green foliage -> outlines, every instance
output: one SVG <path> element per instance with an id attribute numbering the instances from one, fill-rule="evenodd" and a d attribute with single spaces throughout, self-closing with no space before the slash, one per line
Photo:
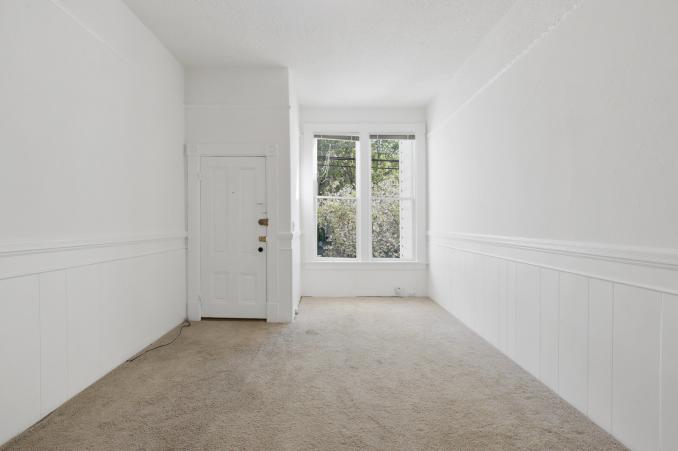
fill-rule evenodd
<path id="1" fill-rule="evenodd" d="M 375 140 L 372 142 L 371 157 L 371 171 L 372 193 L 373 197 L 398 197 L 400 193 L 400 175 L 399 170 L 400 148 L 400 142 L 397 140 L 383 140 Z"/>
<path id="2" fill-rule="evenodd" d="M 318 139 L 317 159 L 318 193 L 319 196 L 356 196 L 356 141 L 332 139 Z"/>
<path id="3" fill-rule="evenodd" d="M 373 257 L 378 258 L 400 258 L 400 201 L 388 199 L 374 199 L 372 205 L 372 249 Z"/>
<path id="4" fill-rule="evenodd" d="M 356 200 L 332 199 L 319 199 L 317 211 L 318 237 L 318 255 L 324 257 L 347 258 L 355 258 L 357 250 L 356 241 L 357 236 L 356 215 Z"/>

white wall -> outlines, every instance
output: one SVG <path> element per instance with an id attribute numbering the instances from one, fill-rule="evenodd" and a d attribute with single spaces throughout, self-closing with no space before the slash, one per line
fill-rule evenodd
<path id="1" fill-rule="evenodd" d="M 183 140 L 183 71 L 179 64 L 119 1 L 91 2 L 83 0 L 7 0 L 0 3 L 0 135 L 3 141 L 0 157 L 0 317 L 4 326 L 0 327 L 0 444 L 17 434 L 186 318 Z"/>
<path id="2" fill-rule="evenodd" d="M 388 296 L 426 296 L 428 293 L 427 268 L 426 264 L 405 264 L 400 267 L 384 264 L 363 265 L 359 263 L 350 263 L 346 264 L 329 264 L 322 266 L 315 264 L 302 264 L 302 296 L 331 297 Z"/>
<path id="3" fill-rule="evenodd" d="M 292 254 L 292 291 L 293 309 L 297 312 L 301 294 L 301 242 L 300 238 L 301 210 L 300 185 L 300 141 L 301 130 L 300 127 L 300 110 L 297 98 L 297 94 L 293 74 L 290 73 L 289 82 L 289 97 L 290 113 L 289 117 L 290 123 L 289 129 L 290 137 L 290 180 L 291 226 L 292 240 L 291 244 Z"/>
<path id="4" fill-rule="evenodd" d="M 189 189 L 193 197 L 189 197 L 189 242 L 199 243 L 199 180 L 197 176 L 200 155 L 265 156 L 267 163 L 267 198 L 269 214 L 267 275 L 268 281 L 267 320 L 272 321 L 291 321 L 293 317 L 293 241 L 291 207 L 291 138 L 290 127 L 293 119 L 290 107 L 290 79 L 288 70 L 284 68 L 244 68 L 188 69 L 186 79 L 186 137 L 189 171 Z M 189 248 L 189 318 L 199 318 L 199 250 L 197 245 L 194 251 Z"/>
<path id="5" fill-rule="evenodd" d="M 302 246 L 301 296 L 347 297 L 360 296 L 394 296 L 397 288 L 403 296 L 427 296 L 427 261 L 425 249 L 419 252 L 419 260 L 415 263 L 374 263 L 370 262 L 344 263 L 313 262 L 311 256 L 315 251 L 309 243 L 314 243 L 315 232 L 312 225 L 313 199 L 313 153 L 311 141 L 306 139 L 302 141 L 301 158 L 301 207 L 302 241 L 306 247 Z M 424 123 L 426 111 L 422 108 L 314 108 L 301 108 L 300 119 L 305 128 L 312 129 L 314 124 L 331 124 L 339 126 L 355 126 L 352 124 L 387 124 L 391 125 Z M 418 191 L 417 196 L 418 200 L 425 199 L 427 194 Z M 422 223 L 419 232 L 423 235 L 425 228 Z M 423 243 L 420 247 L 424 248 L 424 239 L 416 241 Z M 309 240 L 309 234 L 314 236 Z"/>
<path id="6" fill-rule="evenodd" d="M 376 107 L 372 108 L 358 107 L 354 108 L 308 107 L 302 107 L 300 113 L 300 121 L 303 123 L 400 123 L 411 123 L 424 122 L 426 119 L 426 108 L 410 108 Z"/>
<path id="7" fill-rule="evenodd" d="M 429 109 L 429 162 L 430 296 L 633 450 L 677 449 L 678 439 L 674 425 L 678 416 L 677 316 L 678 306 L 678 139 L 678 61 L 677 2 L 657 0 L 642 2 L 595 1 L 517 2 Z"/>

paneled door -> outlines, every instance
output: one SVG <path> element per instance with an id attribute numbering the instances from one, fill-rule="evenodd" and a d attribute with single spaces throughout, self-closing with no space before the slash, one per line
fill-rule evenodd
<path id="1" fill-rule="evenodd" d="M 265 167 L 265 157 L 201 157 L 201 296 L 203 317 L 239 318 L 266 318 L 266 247 L 267 217 Z"/>

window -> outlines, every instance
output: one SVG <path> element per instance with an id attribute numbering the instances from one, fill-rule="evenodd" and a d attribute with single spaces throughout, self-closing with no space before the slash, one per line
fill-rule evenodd
<path id="1" fill-rule="evenodd" d="M 415 134 L 357 133 L 313 134 L 314 193 L 313 206 L 315 235 L 314 258 L 369 261 L 396 260 L 414 261 L 416 257 L 415 220 Z M 367 150 L 361 152 L 361 143 Z"/>
<path id="2" fill-rule="evenodd" d="M 316 174 L 317 178 L 316 197 L 317 251 L 318 257 L 351 258 L 357 258 L 357 206 L 356 157 L 358 150 L 358 136 L 348 136 L 316 135 L 315 139 L 316 145 Z"/>

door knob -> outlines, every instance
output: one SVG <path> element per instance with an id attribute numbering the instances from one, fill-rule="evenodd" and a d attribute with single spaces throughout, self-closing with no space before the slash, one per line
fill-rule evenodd
<path id="1" fill-rule="evenodd" d="M 262 218 L 258 220 L 258 224 L 262 226 L 268 226 L 269 224 L 269 219 L 267 218 Z"/>
<path id="2" fill-rule="evenodd" d="M 259 236 L 259 239 L 258 237 L 259 242 L 267 242 L 267 237 L 265 236 Z"/>

